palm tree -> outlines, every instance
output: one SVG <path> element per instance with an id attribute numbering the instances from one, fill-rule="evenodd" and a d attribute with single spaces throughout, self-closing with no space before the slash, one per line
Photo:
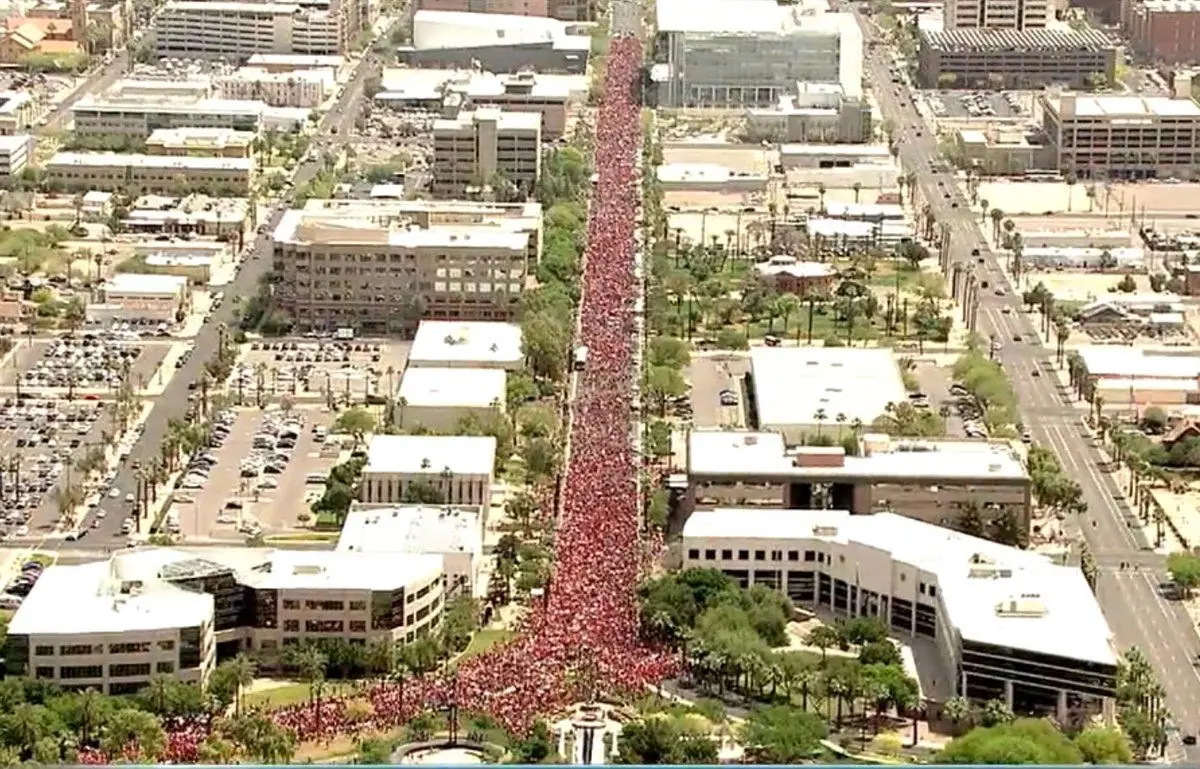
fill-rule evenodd
<path id="1" fill-rule="evenodd" d="M 320 714 L 320 695 L 325 681 L 328 664 L 328 657 L 317 647 L 313 645 L 308 645 L 300 648 L 292 657 L 291 662 L 298 670 L 302 679 L 308 682 L 310 687 L 310 701 L 315 703 L 319 720 Z"/>
<path id="2" fill-rule="evenodd" d="M 862 184 L 859 182 L 855 182 L 852 186 L 855 198 L 855 205 L 859 204 L 860 200 L 860 196 L 862 188 Z"/>
<path id="3" fill-rule="evenodd" d="M 845 413 L 840 412 L 836 415 L 835 420 L 839 427 L 838 434 L 840 439 L 842 436 L 844 424 L 848 419 Z"/>
<path id="4" fill-rule="evenodd" d="M 820 437 L 823 430 L 823 423 L 828 417 L 826 410 L 823 408 L 818 408 L 813 416 L 814 420 L 817 424 L 817 436 Z"/>
<path id="5" fill-rule="evenodd" d="M 981 222 L 986 222 L 987 217 L 989 209 L 989 201 L 985 199 L 981 199 L 979 203 L 981 210 Z"/>
<path id="6" fill-rule="evenodd" d="M 824 183 L 819 183 L 818 185 L 819 203 L 820 209 L 823 213 L 825 209 L 825 197 L 828 189 Z M 786 212 L 785 214 L 785 220 L 786 218 Z"/>
<path id="7" fill-rule="evenodd" d="M 233 674 L 233 679 L 236 685 L 234 701 L 235 713 L 240 715 L 244 689 L 252 685 L 257 671 L 257 662 L 246 654 L 239 654 L 227 663 Z"/>
<path id="8" fill-rule="evenodd" d="M 1004 212 L 997 208 L 992 208 L 989 215 L 992 221 L 993 229 L 993 240 L 995 241 L 999 239 L 1001 223 L 1004 217 Z"/>

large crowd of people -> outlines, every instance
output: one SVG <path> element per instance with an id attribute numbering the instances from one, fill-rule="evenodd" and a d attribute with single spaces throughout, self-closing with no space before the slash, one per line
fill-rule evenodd
<path id="1" fill-rule="evenodd" d="M 580 310 L 581 343 L 589 348 L 586 367 L 576 388 L 562 509 L 556 528 L 555 563 L 550 580 L 524 624 L 520 638 L 459 665 L 453 675 L 384 682 L 362 694 L 372 703 L 370 718 L 347 718 L 346 699 L 332 698 L 275 711 L 274 718 L 304 741 L 331 739 L 334 735 L 399 725 L 423 710 L 455 707 L 461 712 L 487 713 L 512 733 L 524 733 L 538 718 L 574 702 L 610 691 L 633 691 L 669 675 L 677 657 L 644 647 L 639 641 L 636 586 L 645 561 L 639 530 L 638 458 L 634 449 L 636 366 L 634 312 L 637 292 L 636 264 L 641 116 L 635 94 L 641 75 L 643 44 L 636 37 L 614 38 L 608 52 L 603 96 L 596 115 L 594 153 L 596 179 L 591 205 Z M 171 735 L 170 758 L 181 761 L 194 760 L 199 733 L 188 730 Z"/>

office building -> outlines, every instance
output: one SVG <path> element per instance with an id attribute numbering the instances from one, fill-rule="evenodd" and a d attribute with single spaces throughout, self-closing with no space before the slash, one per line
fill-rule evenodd
<path id="1" fill-rule="evenodd" d="M 408 353 L 407 367 L 463 368 L 496 368 L 511 371 L 519 370 L 524 364 L 520 326 L 514 323 L 485 322 L 421 321 Z"/>
<path id="2" fill-rule="evenodd" d="M 443 199 L 479 195 L 484 187 L 493 187 L 506 183 L 511 186 L 508 195 L 522 199 L 534 193 L 540 173 L 541 145 L 541 120 L 538 114 L 506 112 L 492 107 L 461 113 L 455 118 L 435 120 L 432 127 L 433 139 L 433 155 L 431 169 L 433 194 Z"/>
<path id="3" fill-rule="evenodd" d="M 320 106 L 334 91 L 337 85 L 336 72 L 333 68 L 276 72 L 254 67 L 243 67 L 228 75 L 216 78 L 216 85 L 223 98 L 237 100 L 260 100 L 271 106 L 314 109 Z"/>
<path id="4" fill-rule="evenodd" d="M 252 132 L 221 128 L 178 128 L 154 130 L 146 141 L 146 154 L 183 157 L 238 158 L 246 159 L 252 157 L 255 136 Z"/>
<path id="5" fill-rule="evenodd" d="M 253 186 L 254 162 L 251 158 L 208 157 L 127 154 L 102 152 L 90 153 L 65 152 L 54 155 L 43 168 L 43 179 L 69 190 L 91 190 L 118 191 L 135 194 L 146 193 L 177 193 L 200 191 L 222 195 L 247 195 Z"/>
<path id="6" fill-rule="evenodd" d="M 338 638 L 362 645 L 381 639 L 407 643 L 437 630 L 443 607 L 442 556 L 416 553 L 390 554 L 231 548 L 145 548 L 120 552 L 107 561 L 47 568 L 10 623 L 6 656 L 9 674 L 49 679 L 68 689 L 99 688 L 107 694 L 129 694 L 146 685 L 154 674 L 171 675 L 186 682 L 204 682 L 216 661 L 244 652 L 254 653 L 261 670 L 279 670 L 286 647 Z"/>
<path id="7" fill-rule="evenodd" d="M 276 74 L 300 71 L 333 69 L 337 79 L 340 83 L 350 75 L 347 65 L 347 59 L 343 56 L 329 55 L 271 54 L 256 54 L 247 59 L 246 66 Z"/>
<path id="8" fill-rule="evenodd" d="M 736 3 L 719 0 L 658 0 L 653 79 L 654 98 L 659 106 L 676 108 L 685 107 L 737 108 L 770 107 L 792 92 L 798 82 L 840 85 L 845 96 L 857 98 L 862 95 L 863 44 L 861 31 L 851 14 L 818 12 L 799 5 L 777 3 L 772 0 L 748 0 Z"/>
<path id="9" fill-rule="evenodd" d="M 445 203 L 445 210 L 439 211 L 437 202 L 347 201 L 309 201 L 305 209 L 286 212 L 274 233 L 274 268 L 280 277 L 275 290 L 276 301 L 303 327 L 333 329 L 350 326 L 366 331 L 411 334 L 421 319 L 465 321 L 512 321 L 538 250 L 535 231 L 540 229 L 541 211 L 535 204 Z"/>
<path id="10" fill-rule="evenodd" d="M 1054 717 L 1059 723 L 1084 725 L 1094 718 L 1113 723 L 1118 655 L 1113 634 L 1090 587 L 1077 567 L 1056 565 L 1044 556 L 965 535 L 888 513 L 857 517 L 844 511 L 726 509 L 695 512 L 686 522 L 681 536 L 685 567 L 718 568 L 743 585 L 763 585 L 782 592 L 797 604 L 842 617 L 876 617 L 902 636 L 912 648 L 924 697 L 934 713 L 954 695 L 981 703 L 999 698 L 1017 713 Z"/>
<path id="11" fill-rule="evenodd" d="M 545 142 L 560 137 L 565 131 L 569 106 L 585 101 L 588 85 L 584 75 L 549 75 L 525 71 L 510 75 L 464 70 L 386 69 L 382 78 L 383 91 L 375 95 L 375 103 L 392 108 L 406 110 L 430 110 L 452 115 L 485 107 L 494 107 L 506 112 L 535 112 L 541 115 L 542 137 Z"/>
<path id="12" fill-rule="evenodd" d="M 375 507 L 356 504 L 346 516 L 336 548 L 338 552 L 351 553 L 390 554 L 398 558 L 410 554 L 436 555 L 442 557 L 446 596 L 479 594 L 481 568 L 484 560 L 483 541 L 486 507 L 464 507 L 413 505 Z"/>
<path id="13" fill-rule="evenodd" d="M 13 135 L 0 135 L 0 178 L 8 178 L 18 175 L 27 165 L 31 159 L 34 147 L 34 138 L 27 134 L 15 134 Z"/>
<path id="14" fill-rule="evenodd" d="M 182 197 L 142 196 L 133 201 L 122 224 L 128 231 L 144 235 L 169 234 L 184 234 L 211 237 L 222 237 L 232 243 L 243 236 L 251 220 L 249 202 L 247 198 L 216 198 L 204 195 L 193 194 Z"/>
<path id="15" fill-rule="evenodd" d="M 1200 105 L 1190 98 L 1176 99 L 1161 97 L 1122 96 L 1094 96 L 1069 93 L 1042 97 L 1043 125 L 1060 170 L 1081 179 L 1111 179 L 1200 178 Z"/>
<path id="16" fill-rule="evenodd" d="M 465 420 L 473 419 L 485 420 L 494 412 L 503 413 L 505 409 L 507 374 L 501 368 L 453 368 L 413 367 L 404 371 L 394 407 L 396 423 L 403 429 L 411 431 L 420 426 L 439 433 L 456 433 L 460 424 Z"/>
<path id="17" fill-rule="evenodd" d="M 34 101 L 28 93 L 23 91 L 0 91 L 0 135 L 11 135 L 24 132 L 37 120 L 38 110 Z"/>
<path id="18" fill-rule="evenodd" d="M 110 695 L 132 694 L 147 685 L 154 675 L 165 675 L 185 682 L 203 684 L 215 665 L 214 598 L 210 595 L 191 592 L 168 583 L 124 579 L 117 559 L 71 566 L 52 566 L 44 572 L 8 624 L 4 658 L 9 676 L 28 676 L 75 692 L 93 688 Z"/>
<path id="19" fill-rule="evenodd" d="M 497 14 L 538 17 L 548 17 L 549 7 L 547 0 L 420 0 L 418 14 L 425 12 L 446 12 L 497 15 Z"/>
<path id="20" fill-rule="evenodd" d="M 437 491 L 444 505 L 489 506 L 496 454 L 496 439 L 488 436 L 388 435 L 377 435 L 371 439 L 361 485 L 361 501 L 372 505 L 394 505 L 404 503 L 416 493 L 409 487 L 417 483 Z"/>
<path id="21" fill-rule="evenodd" d="M 891 406 L 907 401 L 907 393 L 892 351 L 886 348 L 756 347 L 751 350 L 751 371 L 747 378 L 753 413 L 760 429 L 783 432 L 789 443 L 800 444 L 806 435 L 819 429 L 831 431 L 867 428 Z"/>
<path id="22" fill-rule="evenodd" d="M 147 137 L 155 130 L 165 128 L 224 128 L 257 133 L 264 128 L 264 115 L 267 105 L 260 101 L 241 101 L 205 98 L 201 99 L 187 98 L 165 100 L 115 99 L 86 96 L 71 106 L 73 129 L 79 135 L 122 135 Z"/>
<path id="23" fill-rule="evenodd" d="M 746 139 L 751 142 L 833 144 L 868 143 L 874 139 L 873 109 L 868 102 L 860 98 L 847 98 L 839 85 L 800 83 L 797 87 L 797 93 L 782 96 L 778 104 L 765 108 L 752 108 L 747 111 Z"/>
<path id="24" fill-rule="evenodd" d="M 1200 49 L 1200 3 L 1195 0 L 1137 0 L 1122 4 L 1122 25 L 1134 51 L 1147 59 L 1167 65 L 1196 63 Z"/>
<path id="25" fill-rule="evenodd" d="M 592 45 L 590 36 L 579 33 L 567 23 L 539 15 L 526 15 L 421 9 L 413 17 L 413 45 L 399 50 L 399 60 L 411 66 L 477 69 L 489 72 L 510 73 L 531 70 L 541 73 L 586 73 Z"/>
<path id="26" fill-rule="evenodd" d="M 256 54 L 313 55 L 327 56 L 347 53 L 347 33 L 334 8 L 319 9 L 292 2 L 260 2 L 233 0 L 168 0 L 155 20 L 155 41 L 159 57 L 200 58 L 223 57 L 243 61 Z"/>
<path id="27" fill-rule="evenodd" d="M 950 29 L 935 31 L 922 29 L 919 33 L 918 80 L 924 87 L 944 89 L 1030 89 L 1056 85 L 1094 88 L 1107 83 L 1115 83 L 1120 49 L 1104 32 L 1090 28 L 1076 29 L 1055 27 L 1026 29 Z"/>
<path id="28" fill-rule="evenodd" d="M 115 308 L 115 315 L 124 320 L 142 320 L 172 324 L 176 323 L 191 306 L 191 294 L 188 279 L 179 275 L 145 274 L 119 272 L 103 284 L 103 305 Z"/>
<path id="29" fill-rule="evenodd" d="M 986 523 L 1006 515 L 1015 517 L 1021 529 L 1028 532 L 1031 504 L 1030 478 L 1023 459 L 1010 444 L 960 440 L 935 441 L 900 439 L 869 433 L 856 438 L 853 430 L 835 422 L 826 426 L 822 433 L 856 441 L 858 454 L 848 455 L 843 445 L 788 447 L 781 432 L 694 431 L 689 435 L 687 509 L 750 505 L 775 508 L 843 509 L 859 515 L 887 511 L 941 526 L 956 527 L 965 508 L 976 508 Z"/>
<path id="30" fill-rule="evenodd" d="M 946 0 L 943 17 L 945 29 L 982 28 L 1022 30 L 1045 28 L 1054 18 L 1052 4 L 1046 0 Z"/>

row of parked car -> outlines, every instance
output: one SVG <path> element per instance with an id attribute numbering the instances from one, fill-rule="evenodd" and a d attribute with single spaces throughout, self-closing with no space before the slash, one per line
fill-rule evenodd
<path id="1" fill-rule="evenodd" d="M 44 352 L 41 358 L 21 374 L 25 384 L 33 386 L 66 388 L 71 387 L 111 387 L 117 385 L 127 369 L 134 365 L 141 352 L 135 345 L 125 342 L 105 340 L 96 335 L 79 338 L 60 338 L 53 342 Z"/>
<path id="2" fill-rule="evenodd" d="M 9 585 L 4 596 L 0 600 L 0 608 L 12 610 L 19 607 L 22 601 L 31 591 L 43 572 L 44 568 L 42 564 L 36 561 L 29 561 L 22 566 L 20 575 Z"/>
<path id="3" fill-rule="evenodd" d="M 227 410 L 214 413 L 212 420 L 213 425 L 208 449 L 200 452 L 190 460 L 179 482 L 179 488 L 193 490 L 203 488 L 208 483 L 211 470 L 218 462 L 218 457 L 214 450 L 223 446 L 229 435 L 235 418 L 234 412 Z"/>

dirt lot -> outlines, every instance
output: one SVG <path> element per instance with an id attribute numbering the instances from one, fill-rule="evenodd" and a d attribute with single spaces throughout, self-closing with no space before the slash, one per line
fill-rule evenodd
<path id="1" fill-rule="evenodd" d="M 1106 204 L 1110 214 L 1122 212 L 1127 216 L 1136 210 L 1149 216 L 1158 213 L 1177 213 L 1184 214 L 1200 210 L 1200 184 L 1173 184 L 1159 183 L 1095 185 L 1095 199 L 1089 200 L 1088 193 L 1089 185 L 1083 182 L 1073 185 L 1062 182 L 1035 182 L 993 181 L 980 184 L 979 197 L 988 201 L 990 207 L 1012 214 L 1044 215 L 1048 211 L 1055 213 L 1092 214 L 1102 217 Z"/>
<path id="2" fill-rule="evenodd" d="M 228 440 L 217 452 L 217 462 L 203 490 L 179 490 L 173 509 L 177 511 L 184 538 L 241 539 L 236 529 L 241 520 L 256 520 L 267 535 L 295 529 L 299 513 L 308 511 L 309 500 L 320 495 L 321 486 L 305 484 L 309 473 L 325 473 L 338 461 L 337 447 L 333 444 L 319 444 L 314 440 L 312 428 L 318 425 L 329 427 L 336 416 L 319 408 L 297 408 L 287 416 L 303 426 L 282 472 L 277 474 L 262 473 L 252 477 L 242 477 L 241 464 L 254 453 L 254 436 L 267 420 L 282 420 L 282 412 L 249 408 L 238 410 Z M 233 500 L 242 504 L 241 514 L 227 505 Z M 276 488 L 261 488 L 264 482 L 277 484 Z"/>
<path id="3" fill-rule="evenodd" d="M 1112 274 L 1073 272 L 1037 272 L 1029 271 L 1023 279 L 1023 284 L 1027 283 L 1029 288 L 1040 282 L 1060 301 L 1089 302 L 1108 296 L 1110 288 L 1121 279 L 1122 275 Z M 1132 275 L 1138 286 L 1136 293 L 1151 294 L 1147 275 Z"/>

